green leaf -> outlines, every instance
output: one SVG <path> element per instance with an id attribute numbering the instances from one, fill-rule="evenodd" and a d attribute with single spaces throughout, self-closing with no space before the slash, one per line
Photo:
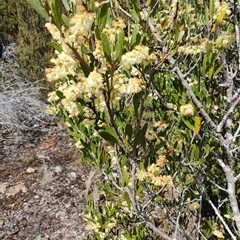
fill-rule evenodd
<path id="1" fill-rule="evenodd" d="M 139 130 L 136 135 L 134 141 L 134 147 L 135 147 L 139 144 L 141 143 L 142 145 L 145 141 L 145 137 L 148 126 L 148 122 L 147 124 L 146 122 L 142 129 Z"/>
<path id="2" fill-rule="evenodd" d="M 125 193 L 123 195 L 126 202 L 129 210 L 131 209 L 131 200 L 127 192 L 123 192 Z"/>
<path id="3" fill-rule="evenodd" d="M 69 11 L 70 10 L 69 3 L 68 2 L 70 1 L 66 0 L 62 0 L 62 2 L 66 10 Z"/>
<path id="4" fill-rule="evenodd" d="M 139 94 L 135 94 L 133 98 L 134 112 L 136 117 L 138 117 L 139 100 L 138 95 Z"/>
<path id="5" fill-rule="evenodd" d="M 81 139 L 80 140 L 81 144 L 87 149 L 89 149 L 89 144 L 85 141 Z"/>
<path id="6" fill-rule="evenodd" d="M 131 1 L 135 11 L 136 12 L 138 16 L 140 16 L 140 12 L 139 5 L 138 1 L 134 0 Z"/>
<path id="7" fill-rule="evenodd" d="M 116 45 L 116 59 L 119 60 L 120 60 L 121 56 L 122 56 L 123 48 L 124 38 L 124 34 L 122 30 L 118 35 L 118 37 Z"/>
<path id="8" fill-rule="evenodd" d="M 94 30 L 96 39 L 99 40 L 101 40 L 101 34 L 99 28 L 96 27 Z"/>
<path id="9" fill-rule="evenodd" d="M 128 141 L 131 141 L 133 131 L 132 126 L 131 124 L 126 124 L 125 131 L 125 136 L 128 137 Z"/>
<path id="10" fill-rule="evenodd" d="M 202 68 L 202 76 L 205 78 L 207 70 L 207 57 L 208 59 L 207 54 L 205 54 L 203 59 Z"/>
<path id="11" fill-rule="evenodd" d="M 154 203 L 158 203 L 162 201 L 163 197 L 161 196 L 157 196 L 154 201 Z"/>
<path id="12" fill-rule="evenodd" d="M 107 3 L 105 4 L 103 4 L 101 8 L 100 13 L 98 18 L 99 22 L 99 30 L 102 31 L 105 26 L 107 22 L 108 15 L 108 11 L 109 7 Z"/>
<path id="13" fill-rule="evenodd" d="M 185 117 L 181 117 L 181 119 L 184 123 L 190 130 L 194 130 L 194 128 L 190 122 L 186 119 L 183 118 Z"/>
<path id="14" fill-rule="evenodd" d="M 210 68 L 208 72 L 208 78 L 210 78 L 211 79 L 213 75 L 215 64 L 213 64 Z"/>
<path id="15" fill-rule="evenodd" d="M 185 181 L 185 185 L 188 185 L 192 183 L 193 181 L 194 183 L 194 177 L 190 177 Z"/>
<path id="16" fill-rule="evenodd" d="M 60 99 L 64 99 L 65 97 L 63 93 L 61 91 L 57 90 L 56 93 L 56 94 Z"/>
<path id="17" fill-rule="evenodd" d="M 143 162 L 140 162 L 140 170 L 145 171 L 146 171 L 145 167 Z"/>
<path id="18" fill-rule="evenodd" d="M 205 24 L 208 25 L 209 23 L 209 8 L 206 7 L 205 9 L 204 16 Z"/>
<path id="19" fill-rule="evenodd" d="M 130 43 L 131 47 L 132 48 L 135 46 L 137 35 L 139 31 L 138 27 L 136 24 L 135 26 L 132 33 L 131 40 L 131 45 Z"/>
<path id="20" fill-rule="evenodd" d="M 210 0 L 210 16 L 212 20 L 214 14 L 214 10 L 215 6 L 214 7 L 215 3 L 214 5 L 215 1 L 216 0 Z"/>
<path id="21" fill-rule="evenodd" d="M 180 42 L 182 39 L 185 33 L 186 32 L 182 30 L 182 32 L 181 30 L 178 34 L 177 42 Z"/>
<path id="22" fill-rule="evenodd" d="M 61 31 L 61 25 L 62 15 L 61 17 L 62 13 L 62 9 L 61 5 L 60 0 L 54 0 L 56 1 L 51 1 L 49 2 L 49 6 L 51 10 L 53 15 L 53 19 L 55 24 L 57 28 Z"/>
<path id="23" fill-rule="evenodd" d="M 50 17 L 46 10 L 42 7 L 39 1 L 40 0 L 27 0 L 28 4 L 39 14 L 46 20 L 49 21 Z"/>
<path id="24" fill-rule="evenodd" d="M 196 162 L 196 166 L 199 166 L 205 163 L 206 161 L 206 159 L 205 158 L 201 158 L 200 160 Z"/>
<path id="25" fill-rule="evenodd" d="M 130 13 L 133 18 L 136 22 L 137 23 L 141 22 L 140 21 L 140 19 L 138 15 L 134 10 L 130 9 Z"/>
<path id="26" fill-rule="evenodd" d="M 70 21 L 68 17 L 66 15 L 62 14 L 62 19 L 64 23 L 67 27 L 70 27 Z"/>
<path id="27" fill-rule="evenodd" d="M 91 50 L 90 50 L 83 44 L 82 43 L 81 48 L 82 53 L 87 54 L 91 55 L 89 54 L 91 54 Z"/>
<path id="28" fill-rule="evenodd" d="M 88 2 L 87 0 L 87 5 L 88 7 L 87 8 L 90 12 L 94 10 L 94 0 L 89 0 Z"/>
<path id="29" fill-rule="evenodd" d="M 222 64 L 221 64 L 214 73 L 213 76 L 213 77 L 217 76 L 217 75 L 222 69 L 224 65 Z"/>
<path id="30" fill-rule="evenodd" d="M 129 174 L 127 168 L 123 167 L 122 170 L 122 184 L 121 182 L 122 186 L 122 187 L 126 187 L 129 183 L 130 181 Z"/>
<path id="31" fill-rule="evenodd" d="M 193 144 L 192 147 L 191 154 L 190 158 L 193 162 L 198 161 L 199 157 L 199 147 L 197 145 Z"/>
<path id="32" fill-rule="evenodd" d="M 100 136 L 105 140 L 111 144 L 117 144 L 118 142 L 118 140 L 112 135 L 108 132 L 103 130 L 100 130 L 99 133 Z"/>
<path id="33" fill-rule="evenodd" d="M 63 50 L 60 45 L 56 42 L 55 41 L 51 41 L 51 44 L 60 54 Z"/>
<path id="34" fill-rule="evenodd" d="M 83 72 L 86 78 L 87 77 L 88 77 L 90 73 L 89 68 L 87 68 L 85 64 L 81 62 L 80 61 L 80 65 Z"/>
<path id="35" fill-rule="evenodd" d="M 102 33 L 101 36 L 102 40 L 102 44 L 104 55 L 109 63 L 111 63 L 111 54 L 110 43 L 109 43 L 107 35 L 104 33 Z"/>
<path id="36" fill-rule="evenodd" d="M 117 140 L 118 141 L 119 140 L 117 135 L 114 129 L 107 124 L 105 126 L 105 130 L 111 135 L 115 137 Z"/>

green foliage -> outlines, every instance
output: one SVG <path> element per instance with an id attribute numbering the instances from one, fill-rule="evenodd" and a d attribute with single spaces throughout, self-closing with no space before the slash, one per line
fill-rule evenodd
<path id="1" fill-rule="evenodd" d="M 17 40 L 19 45 L 17 55 L 19 64 L 21 65 L 24 70 L 22 74 L 26 77 L 32 81 L 40 80 L 44 78 L 44 72 L 46 67 L 49 66 L 49 61 L 53 54 L 52 48 L 50 44 L 50 36 L 44 26 L 44 22 L 43 18 L 36 13 L 28 4 L 25 0 L 21 0 L 16 2 L 16 6 L 18 17 L 18 36 Z"/>
<path id="2" fill-rule="evenodd" d="M 21 67 L 21 74 L 32 81 L 36 81 L 44 79 L 44 71 L 47 66 L 50 66 L 49 62 L 51 57 L 53 56 L 53 52 L 52 48 L 50 44 L 50 36 L 44 26 L 44 21 L 29 5 L 26 0 L 15 1 L 13 0 L 8 1 L 2 0 L 0 7 L 0 35 L 4 38 L 18 43 L 17 61 Z"/>
<path id="3" fill-rule="evenodd" d="M 58 51 L 55 66 L 48 71 L 47 79 L 58 83 L 56 91 L 49 94 L 49 100 L 54 106 L 48 110 L 62 117 L 69 127 L 69 133 L 76 142 L 82 153 L 82 160 L 91 163 L 101 170 L 104 179 L 99 186 L 105 201 L 97 203 L 99 199 L 89 199 L 86 214 L 88 229 L 93 231 L 95 239 L 170 239 L 184 239 L 188 236 L 197 239 L 236 238 L 239 234 L 240 224 L 237 220 L 239 216 L 237 202 L 237 193 L 228 191 L 226 186 L 236 187 L 236 177 L 238 173 L 239 149 L 239 96 L 235 79 L 236 75 L 232 75 L 231 85 L 222 87 L 222 79 L 227 81 L 232 73 L 231 68 L 237 69 L 240 52 L 234 51 L 236 26 L 231 23 L 232 15 L 228 2 L 172 1 L 168 4 L 163 1 L 146 1 L 149 6 L 137 1 L 120 1 L 111 5 L 108 1 L 100 2 L 94 6 L 92 2 L 84 3 L 62 20 L 59 0 L 51 3 L 53 25 L 49 24 L 48 28 L 54 40 L 53 44 Z M 65 11 L 69 11 L 69 6 L 64 3 Z"/>
<path id="4" fill-rule="evenodd" d="M 0 34 L 2 35 L 6 38 L 12 39 L 15 38 L 18 32 L 18 26 L 17 11 L 15 1 L 1 0 L 0 9 Z"/>

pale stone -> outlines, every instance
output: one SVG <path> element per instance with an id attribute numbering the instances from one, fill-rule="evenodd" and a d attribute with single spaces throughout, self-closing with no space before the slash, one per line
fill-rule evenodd
<path id="1" fill-rule="evenodd" d="M 37 170 L 35 168 L 29 167 L 28 167 L 26 171 L 27 171 L 27 173 L 31 174 L 29 173 L 33 173 Z"/>
<path id="2" fill-rule="evenodd" d="M 23 192 L 27 192 L 27 188 L 25 187 L 24 183 L 18 183 L 18 184 L 9 188 L 6 194 L 9 196 L 12 195 L 14 195 L 21 191 Z"/>

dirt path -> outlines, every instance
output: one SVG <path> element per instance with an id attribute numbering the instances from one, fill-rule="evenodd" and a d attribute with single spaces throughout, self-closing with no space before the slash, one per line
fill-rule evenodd
<path id="1" fill-rule="evenodd" d="M 85 209 L 85 198 L 91 189 L 91 185 L 89 182 L 89 177 L 97 174 L 90 174 L 93 169 L 89 166 L 79 164 L 80 157 L 79 152 L 75 147 L 73 142 L 68 136 L 66 127 L 59 123 L 57 119 L 47 115 L 45 112 L 46 104 L 43 100 L 39 87 L 35 86 L 31 81 L 18 75 L 21 68 L 17 63 L 14 54 L 17 48 L 17 44 L 13 43 L 6 47 L 3 54 L 4 60 L 0 62 L 0 239 L 7 240 L 15 239 L 24 240 L 45 240 L 49 239 L 54 240 L 72 240 L 85 239 L 89 233 L 84 230 L 85 223 L 83 217 Z"/>
<path id="2" fill-rule="evenodd" d="M 29 132 L 22 136 L 15 133 L 3 134 L 0 143 L 0 239 L 46 240 L 73 239 L 86 239 L 87 233 L 84 229 L 84 222 L 83 218 L 85 202 L 86 190 L 85 183 L 91 169 L 91 167 L 77 164 L 80 156 L 72 141 L 68 137 L 66 129 L 62 125 L 56 124 L 34 132 Z"/>

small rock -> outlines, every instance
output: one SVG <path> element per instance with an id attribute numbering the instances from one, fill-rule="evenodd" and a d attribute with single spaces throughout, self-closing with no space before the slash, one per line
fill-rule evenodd
<path id="1" fill-rule="evenodd" d="M 75 172 L 71 171 L 73 172 L 68 173 L 68 176 L 71 178 L 75 179 L 77 176 L 76 172 Z"/>
<path id="2" fill-rule="evenodd" d="M 36 172 L 36 169 L 31 167 L 28 167 L 26 171 L 28 172 L 26 173 L 30 173 L 28 174 Z"/>
<path id="3" fill-rule="evenodd" d="M 49 240 L 49 237 L 42 237 L 41 240 Z"/>
<path id="4" fill-rule="evenodd" d="M 9 185 L 9 183 L 7 182 L 3 182 L 5 183 L 0 183 L 0 193 L 4 194 L 6 191 L 6 190 Z"/>
<path id="5" fill-rule="evenodd" d="M 62 172 L 62 170 L 61 166 L 56 166 L 55 168 L 55 172 L 58 173 Z"/>
<path id="6" fill-rule="evenodd" d="M 23 192 L 27 192 L 27 189 L 23 183 L 18 183 L 18 184 L 9 188 L 6 194 L 9 196 L 14 195 L 19 192 L 21 191 Z"/>

